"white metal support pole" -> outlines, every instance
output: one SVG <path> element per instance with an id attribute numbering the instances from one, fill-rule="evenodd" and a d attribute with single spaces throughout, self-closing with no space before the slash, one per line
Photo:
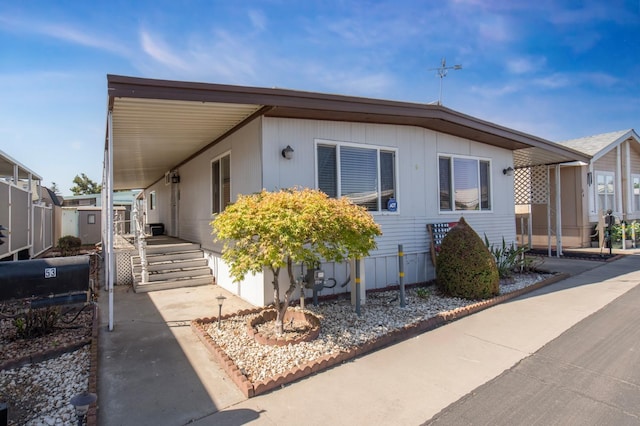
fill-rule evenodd
<path id="1" fill-rule="evenodd" d="M 616 180 L 615 184 L 614 197 L 616 204 L 615 208 L 619 214 L 623 214 L 622 191 L 622 176 L 621 153 L 621 149 L 619 144 L 616 149 Z"/>
<path id="2" fill-rule="evenodd" d="M 108 292 L 109 314 L 109 323 L 108 327 L 109 331 L 113 331 L 114 325 L 114 297 L 113 290 L 114 280 L 113 273 L 115 265 L 114 258 L 113 236 L 114 232 L 113 221 L 113 123 L 112 112 L 108 112 L 108 146 L 107 159 L 108 163 L 107 174 L 107 195 L 107 235 L 108 245 L 107 250 L 109 254 L 107 267 L 108 273 Z"/>
<path id="3" fill-rule="evenodd" d="M 549 176 L 550 172 L 549 166 L 547 166 L 547 170 L 546 177 L 547 180 L 546 185 L 546 190 L 547 212 L 547 219 L 548 241 L 548 257 L 551 257 L 552 253 L 551 244 L 552 233 L 551 226 L 551 203 L 550 184 L 550 180 Z"/>
<path id="4" fill-rule="evenodd" d="M 627 200 L 626 213 L 633 212 L 633 183 L 631 175 L 630 141 L 626 141 L 624 145 L 625 147 L 625 161 L 626 199 Z M 624 217 L 626 220 L 627 218 L 625 213 Z"/>
<path id="5" fill-rule="evenodd" d="M 562 256 L 562 235 L 561 204 L 561 186 L 560 165 L 556 165 L 555 168 L 556 204 L 556 245 L 557 257 Z"/>
<path id="6" fill-rule="evenodd" d="M 28 175 L 28 192 L 27 209 L 29 217 L 28 218 L 28 227 L 27 236 L 28 234 L 29 255 L 30 259 L 34 254 L 34 250 L 33 249 L 35 240 L 34 235 L 34 220 L 35 206 L 32 200 L 33 200 L 32 184 L 33 180 L 31 172 Z"/>

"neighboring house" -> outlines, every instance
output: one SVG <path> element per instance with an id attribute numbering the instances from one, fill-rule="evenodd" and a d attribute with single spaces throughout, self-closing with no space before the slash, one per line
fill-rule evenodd
<path id="1" fill-rule="evenodd" d="M 163 223 L 167 234 L 202 245 L 217 283 L 257 306 L 272 303 L 273 291 L 269 271 L 248 277 L 241 283 L 233 282 L 221 257 L 221 243 L 214 243 L 209 222 L 239 195 L 296 186 L 318 188 L 333 197 L 346 196 L 368 209 L 382 228 L 383 235 L 377 239 L 378 248 L 362 261 L 365 289 L 383 288 L 398 282 L 398 244 L 404 244 L 405 283 L 423 282 L 435 278 L 426 224 L 456 222 L 462 215 L 481 237 L 486 234 L 491 242 L 516 241 L 513 169 L 586 160 L 590 157 L 555 143 L 454 111 L 443 106 L 401 102 L 285 90 L 144 79 L 109 75 L 107 137 L 105 148 L 105 187 L 109 194 L 113 190 L 144 188 L 147 223 Z M 324 265 L 326 276 L 345 283 L 350 273 L 348 265 Z M 333 292 L 346 291 L 350 287 L 337 285 Z"/>
<path id="2" fill-rule="evenodd" d="M 95 244 L 102 241 L 102 194 L 85 194 L 85 195 L 63 196 L 62 213 L 60 224 L 62 236 L 69 235 L 79 237 L 83 244 Z M 136 196 L 140 193 L 139 189 L 132 191 L 122 191 L 114 192 L 114 211 L 115 229 L 118 234 L 132 234 L 131 213 Z"/>
<path id="3" fill-rule="evenodd" d="M 47 204 L 43 195 L 42 178 L 31 170 L 0 150 L 0 224 L 9 230 L 1 232 L 5 235 L 4 244 L 0 245 L 0 260 L 19 260 L 32 258 L 53 246 L 53 213 L 52 206 Z"/>
<path id="4" fill-rule="evenodd" d="M 634 129 L 628 129 L 619 131 L 559 142 L 564 146 L 574 149 L 592 157 L 590 161 L 585 163 L 572 163 L 563 165 L 561 171 L 562 193 L 563 204 L 576 207 L 563 210 L 562 219 L 562 229 L 565 246 L 589 247 L 595 226 L 610 208 L 617 220 L 631 221 L 640 219 L 640 138 Z"/>

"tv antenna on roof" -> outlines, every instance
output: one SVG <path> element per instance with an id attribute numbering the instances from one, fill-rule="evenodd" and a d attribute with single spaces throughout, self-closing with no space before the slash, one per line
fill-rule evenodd
<path id="1" fill-rule="evenodd" d="M 441 66 L 437 68 L 431 68 L 428 70 L 436 70 L 437 74 L 440 78 L 440 85 L 439 92 L 438 105 L 442 105 L 442 80 L 447 74 L 449 70 L 458 70 L 462 69 L 462 65 L 457 64 L 452 66 L 446 66 L 446 58 L 442 57 Z"/>

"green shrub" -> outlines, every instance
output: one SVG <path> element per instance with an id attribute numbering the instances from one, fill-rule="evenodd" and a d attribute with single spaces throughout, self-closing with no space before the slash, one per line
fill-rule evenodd
<path id="1" fill-rule="evenodd" d="M 60 317 L 60 310 L 56 307 L 46 307 L 48 308 L 29 309 L 21 315 L 17 317 L 13 320 L 13 324 L 16 329 L 16 335 L 20 338 L 28 338 L 42 336 L 51 333 L 54 329 L 57 322 Z"/>
<path id="2" fill-rule="evenodd" d="M 62 256 L 67 256 L 76 255 L 79 251 L 82 244 L 81 239 L 77 237 L 69 235 L 61 237 L 58 241 L 58 246 L 60 249 Z"/>
<path id="3" fill-rule="evenodd" d="M 525 256 L 525 252 L 529 249 L 526 247 L 516 247 L 513 241 L 508 247 L 503 236 L 502 241 L 502 246 L 493 247 L 490 243 L 485 233 L 485 245 L 493 256 L 497 266 L 500 278 L 506 278 L 511 277 L 514 272 L 523 272 L 527 267 L 528 262 Z"/>
<path id="4" fill-rule="evenodd" d="M 499 276 L 497 267 L 493 256 L 475 231 L 461 218 L 457 225 L 451 229 L 443 239 L 436 263 L 436 282 L 439 289 L 447 295 L 469 299 L 477 299 L 488 298 L 499 294 Z"/>

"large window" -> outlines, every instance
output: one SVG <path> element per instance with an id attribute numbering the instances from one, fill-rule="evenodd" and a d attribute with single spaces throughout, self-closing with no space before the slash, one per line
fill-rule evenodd
<path id="1" fill-rule="evenodd" d="M 395 211 L 395 204 L 397 187 L 396 182 L 396 151 L 392 149 L 377 148 L 333 143 L 319 143 L 317 147 L 317 176 L 318 188 L 323 191 L 331 197 L 347 197 L 356 204 L 364 206 L 368 211 Z"/>
<path id="2" fill-rule="evenodd" d="M 596 183 L 597 205 L 597 211 L 601 211 L 606 212 L 608 209 L 615 210 L 614 200 L 615 196 L 614 173 L 610 172 L 596 172 Z"/>
<path id="3" fill-rule="evenodd" d="M 439 156 L 438 170 L 439 182 L 439 211 L 491 211 L 491 200 L 490 161 L 482 159 L 452 156 Z"/>
<path id="4" fill-rule="evenodd" d="M 211 188 L 212 192 L 212 214 L 221 213 L 231 201 L 230 174 L 230 155 L 228 154 L 211 162 L 211 170 L 212 184 Z"/>

